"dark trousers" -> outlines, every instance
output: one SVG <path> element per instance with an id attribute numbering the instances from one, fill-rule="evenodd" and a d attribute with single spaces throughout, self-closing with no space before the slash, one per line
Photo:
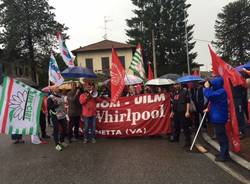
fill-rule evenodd
<path id="1" fill-rule="evenodd" d="M 226 133 L 225 124 L 213 124 L 215 131 L 216 137 L 219 143 L 220 147 L 220 157 L 223 159 L 227 159 L 229 156 L 229 145 L 228 138 Z"/>
<path id="2" fill-rule="evenodd" d="M 48 120 L 48 125 L 49 125 L 53 124 L 51 123 L 52 119 L 51 121 L 51 116 L 49 112 L 48 114 L 48 118 L 47 116 Z"/>
<path id="3" fill-rule="evenodd" d="M 55 115 L 51 115 L 51 117 L 53 125 L 53 134 L 54 140 L 56 145 L 59 144 L 59 126 L 61 127 L 60 138 L 60 142 L 64 142 L 65 135 L 67 127 L 66 123 L 66 119 L 65 118 L 63 119 L 58 120 L 56 116 Z"/>
<path id="4" fill-rule="evenodd" d="M 46 116 L 42 111 L 40 114 L 40 122 L 41 134 L 42 138 L 45 138 L 47 134 L 46 133 Z"/>
<path id="5" fill-rule="evenodd" d="M 204 114 L 203 112 L 196 112 L 198 111 L 192 113 L 194 113 L 194 123 L 195 129 L 198 129 L 199 126 L 202 118 Z M 207 128 L 207 114 L 206 117 L 204 119 L 202 126 L 203 128 Z"/>
<path id="6" fill-rule="evenodd" d="M 85 128 L 84 138 L 89 140 L 95 138 L 96 124 L 96 117 L 94 116 L 90 117 L 84 117 L 84 130 Z"/>
<path id="7" fill-rule="evenodd" d="M 174 115 L 174 125 L 173 136 L 175 141 L 179 141 L 180 131 L 181 133 L 181 129 L 182 127 L 184 132 L 185 138 L 185 140 L 186 144 L 190 144 L 191 142 L 191 135 L 189 127 L 189 121 L 185 116 L 185 112 L 175 112 Z"/>
<path id="8" fill-rule="evenodd" d="M 69 124 L 68 137 L 70 141 L 72 137 L 72 132 L 73 134 L 72 130 L 74 126 L 74 135 L 77 140 L 79 136 L 79 128 L 80 116 L 70 116 L 69 119 L 70 119 Z"/>
<path id="9" fill-rule="evenodd" d="M 238 121 L 239 131 L 244 134 L 246 130 L 247 124 L 246 125 L 246 120 L 244 114 L 243 104 L 241 99 L 237 98 L 234 99 L 235 104 L 235 108 L 237 120 Z"/>
<path id="10" fill-rule="evenodd" d="M 22 140 L 22 134 L 12 134 L 11 137 L 12 140 Z"/>

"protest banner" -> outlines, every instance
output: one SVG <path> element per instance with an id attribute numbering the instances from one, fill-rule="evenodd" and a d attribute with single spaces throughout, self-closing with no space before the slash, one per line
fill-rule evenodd
<path id="1" fill-rule="evenodd" d="M 150 136 L 155 135 L 166 134 L 171 131 L 170 118 L 170 98 L 169 94 L 149 94 L 118 98 L 117 102 L 115 103 L 110 102 L 110 99 L 103 99 L 101 102 L 97 103 L 97 114 L 96 118 L 97 122 L 97 132 L 95 132 L 101 136 L 108 137 L 120 137 L 143 136 Z"/>

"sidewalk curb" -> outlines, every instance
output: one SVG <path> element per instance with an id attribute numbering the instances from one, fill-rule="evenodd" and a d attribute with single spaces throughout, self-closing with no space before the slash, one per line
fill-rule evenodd
<path id="1" fill-rule="evenodd" d="M 230 151 L 230 155 L 232 160 L 233 160 L 240 165 L 246 169 L 250 171 L 250 162 L 249 162 L 241 157 Z M 202 135 L 203 139 L 207 142 L 218 151 L 219 151 L 219 144 L 215 141 L 210 138 L 207 133 L 202 133 Z"/>

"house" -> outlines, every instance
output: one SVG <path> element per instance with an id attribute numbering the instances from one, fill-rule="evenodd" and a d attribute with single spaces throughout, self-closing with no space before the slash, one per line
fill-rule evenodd
<path id="1" fill-rule="evenodd" d="M 133 54 L 134 50 L 135 51 L 136 47 L 131 45 L 114 41 L 108 40 L 104 40 L 99 42 L 95 43 L 82 47 L 79 48 L 72 51 L 76 57 L 78 65 L 84 67 L 92 69 L 94 72 L 99 73 L 107 74 L 108 76 L 110 75 L 110 71 L 112 59 L 112 47 L 116 49 L 117 54 L 119 57 L 121 62 L 125 69 L 125 71 L 128 71 L 129 66 L 132 60 Z"/>

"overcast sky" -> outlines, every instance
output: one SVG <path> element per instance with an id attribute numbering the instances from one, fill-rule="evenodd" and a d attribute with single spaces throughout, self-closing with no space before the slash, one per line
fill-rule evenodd
<path id="1" fill-rule="evenodd" d="M 126 42 L 128 38 L 125 33 L 125 29 L 127 29 L 126 22 L 125 20 L 134 16 L 132 10 L 136 8 L 131 4 L 131 0 L 93 0 L 89 1 L 85 0 L 49 0 L 49 3 L 55 8 L 56 20 L 70 28 L 67 33 L 69 34 L 70 38 L 66 43 L 70 50 L 76 49 L 76 48 L 97 42 L 103 40 L 104 30 L 104 15 L 110 20 L 107 24 L 108 30 L 108 39 L 120 42 Z M 236 0 L 186 0 L 193 5 L 188 10 L 189 16 L 189 23 L 195 24 L 194 31 L 194 38 L 198 39 L 196 43 L 195 50 L 198 54 L 198 55 L 195 61 L 205 66 L 200 69 L 207 70 L 211 69 L 211 64 L 208 49 L 208 42 L 198 41 L 199 40 L 205 40 L 210 41 L 214 39 L 214 25 L 217 15 L 222 9 L 222 7 Z"/>

